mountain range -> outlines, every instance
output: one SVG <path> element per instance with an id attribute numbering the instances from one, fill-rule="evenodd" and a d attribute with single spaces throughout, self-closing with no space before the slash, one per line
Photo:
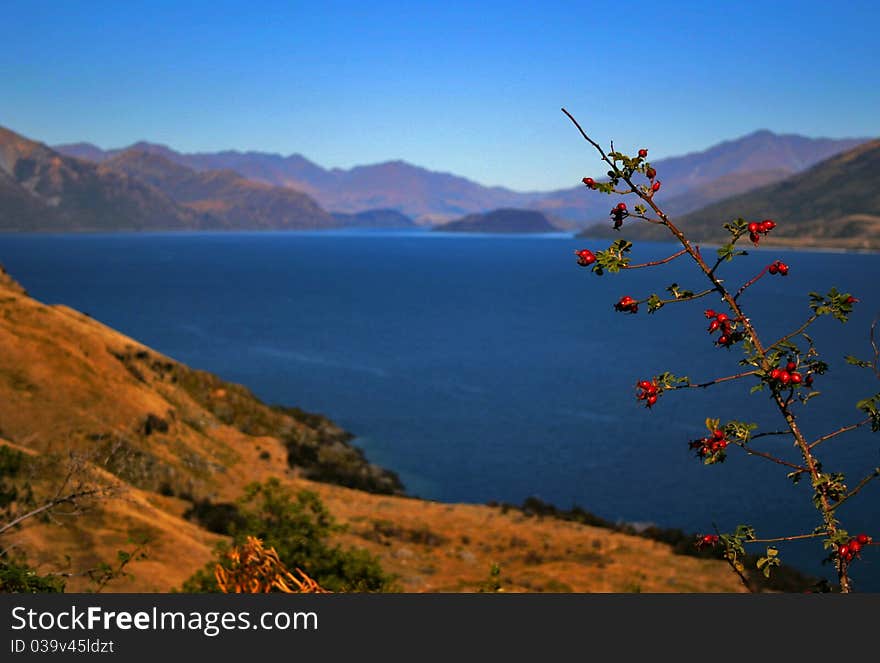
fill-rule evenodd
<path id="1" fill-rule="evenodd" d="M 271 153 L 227 151 L 189 154 L 176 151 L 166 146 L 142 142 L 120 150 L 104 150 L 87 143 L 60 145 L 55 148 L 63 154 L 103 163 L 128 150 L 154 153 L 197 171 L 230 169 L 249 179 L 277 186 L 292 187 L 313 197 L 322 207 L 333 212 L 358 212 L 377 208 L 394 209 L 422 223 L 438 223 L 499 208 L 522 208 L 540 210 L 562 227 L 582 227 L 605 216 L 606 202 L 599 197 L 587 195 L 582 185 L 548 192 L 518 192 L 502 187 L 487 187 L 462 177 L 428 170 L 402 161 L 394 161 L 345 169 L 326 169 L 297 154 L 286 156 Z M 774 182 L 801 171 L 826 158 L 854 147 L 867 139 L 829 139 L 777 134 L 764 130 L 693 153 L 659 160 L 653 164 L 662 175 L 671 213 L 682 214 L 731 195 Z M 575 183 L 588 172 L 573 175 Z"/>
<path id="2" fill-rule="evenodd" d="M 400 161 L 342 169 L 325 169 L 299 155 L 285 156 L 256 152 L 181 153 L 165 146 L 142 142 L 120 150 L 104 150 L 84 142 L 51 148 L 0 127 L 0 231 L 47 231 L 324 229 L 344 227 L 409 227 L 415 222 L 434 225 L 462 221 L 445 229 L 473 229 L 474 216 L 502 209 L 506 213 L 481 219 L 478 224 L 482 230 L 494 229 L 491 219 L 508 218 L 515 209 L 539 212 L 553 228 L 578 230 L 607 216 L 608 199 L 585 190 L 583 185 L 557 191 L 522 193 L 499 187 L 486 187 L 461 177 L 432 171 Z M 784 181 L 827 158 L 865 143 L 862 139 L 816 139 L 760 131 L 698 152 L 654 162 L 662 180 L 665 210 L 679 216 L 746 192 Z"/>
<path id="3" fill-rule="evenodd" d="M 767 244 L 782 243 L 792 246 L 815 246 L 870 249 L 880 249 L 880 139 L 860 145 L 841 154 L 836 155 L 784 180 L 727 198 L 675 219 L 675 223 L 691 238 L 702 241 L 720 241 L 724 235 L 722 224 L 741 217 L 749 221 L 770 218 L 777 220 L 777 228 L 761 242 Z M 669 238 L 662 227 L 636 222 L 624 223 L 623 235 L 628 239 L 656 239 Z M 584 230 L 583 236 L 594 237 L 617 236 L 608 222 Z"/>

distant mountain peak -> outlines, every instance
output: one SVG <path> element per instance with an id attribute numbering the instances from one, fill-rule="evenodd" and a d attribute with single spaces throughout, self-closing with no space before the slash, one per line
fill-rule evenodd
<path id="1" fill-rule="evenodd" d="M 398 159 L 347 168 L 323 168 L 299 154 L 282 155 L 275 153 L 232 150 L 210 153 L 183 154 L 163 145 L 142 141 L 132 147 L 159 154 L 196 171 L 230 169 L 249 179 L 276 186 L 285 186 L 307 193 L 326 209 L 349 214 L 380 208 L 396 209 L 421 223 L 441 222 L 499 208 L 538 209 L 554 219 L 581 226 L 604 215 L 605 201 L 585 194 L 582 186 L 547 192 L 518 192 L 501 186 L 487 187 L 452 173 L 435 171 Z M 719 143 L 703 150 L 659 160 L 655 163 L 664 185 L 664 195 L 676 201 L 675 213 L 686 212 L 719 199 L 725 193 L 744 191 L 749 184 L 765 184 L 801 171 L 826 158 L 856 146 L 865 139 L 808 138 L 794 134 L 779 134 L 765 127 L 745 135 Z M 104 160 L 121 150 L 103 152 L 86 144 L 58 147 L 64 153 L 96 161 Z"/>

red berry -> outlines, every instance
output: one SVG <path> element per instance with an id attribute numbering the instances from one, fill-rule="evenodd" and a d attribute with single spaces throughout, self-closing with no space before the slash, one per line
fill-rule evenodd
<path id="1" fill-rule="evenodd" d="M 805 380 L 805 385 L 809 387 L 810 385 L 811 387 L 813 383 L 813 379 L 812 375 L 808 375 Z"/>
<path id="2" fill-rule="evenodd" d="M 781 371 L 779 377 L 779 381 L 783 383 L 783 384 L 787 384 L 790 382 L 791 378 L 790 374 L 786 371 L 782 370 L 784 371 Z"/>
<path id="3" fill-rule="evenodd" d="M 785 370 L 790 371 L 788 372 L 794 371 L 797 367 L 796 363 L 791 361 L 789 361 L 786 365 Z"/>
<path id="4" fill-rule="evenodd" d="M 729 318 L 726 314 L 722 313 L 721 313 L 716 316 L 717 321 L 720 323 L 725 323 Z"/>
<path id="5" fill-rule="evenodd" d="M 650 395 L 647 399 L 646 404 L 647 402 L 647 407 L 651 407 L 656 403 L 658 399 L 657 395 Z"/>
<path id="6" fill-rule="evenodd" d="M 644 148 L 643 148 L 638 151 L 638 156 L 641 158 L 646 158 L 648 154 L 648 150 Z"/>
<path id="7" fill-rule="evenodd" d="M 584 249 L 583 250 L 575 251 L 575 255 L 579 258 L 577 261 L 579 265 L 584 266 L 588 266 L 596 261 L 596 256 L 590 250 Z"/>
<path id="8" fill-rule="evenodd" d="M 724 432 L 721 430 L 716 430 L 713 432 L 713 436 L 717 439 L 723 439 L 724 437 Z"/>
<path id="9" fill-rule="evenodd" d="M 768 268 L 768 272 L 772 275 L 775 275 L 778 271 L 778 264 L 776 263 L 771 263 Z"/>
<path id="10" fill-rule="evenodd" d="M 838 546 L 838 555 L 842 558 L 848 558 L 850 555 L 850 550 L 848 544 L 842 544 Z"/>
<path id="11" fill-rule="evenodd" d="M 652 185 L 651 187 L 652 191 L 656 193 L 661 187 L 661 182 L 659 181 L 655 181 Z"/>
<path id="12" fill-rule="evenodd" d="M 780 369 L 776 368 L 772 370 L 771 370 L 769 375 L 771 379 L 775 380 L 779 379 L 780 376 L 782 371 Z"/>
<path id="13" fill-rule="evenodd" d="M 652 180 L 656 177 L 656 170 L 652 167 L 648 166 L 650 167 L 647 167 L 645 173 L 648 178 Z"/>
<path id="14" fill-rule="evenodd" d="M 708 320 L 717 316 L 717 314 L 714 310 L 710 309 L 707 309 L 704 313 L 705 316 Z"/>
<path id="15" fill-rule="evenodd" d="M 863 545 L 868 545 L 872 541 L 871 537 L 863 533 L 861 533 L 855 537 L 856 541 Z"/>
<path id="16" fill-rule="evenodd" d="M 796 372 L 792 372 L 790 375 L 790 379 L 792 384 L 799 384 L 801 383 L 803 378 L 801 374 Z"/>
<path id="17" fill-rule="evenodd" d="M 759 242 L 760 238 L 760 236 L 756 233 L 750 233 L 750 240 L 757 246 Z"/>
<path id="18" fill-rule="evenodd" d="M 647 389 L 648 390 L 646 390 L 649 395 L 656 395 L 658 392 L 658 388 L 656 384 L 651 383 Z"/>
<path id="19" fill-rule="evenodd" d="M 774 221 L 768 219 L 761 222 L 760 226 L 761 228 L 761 232 L 768 232 L 776 227 L 776 225 Z"/>
<path id="20" fill-rule="evenodd" d="M 778 268 L 780 275 L 785 276 L 788 274 L 789 268 L 787 264 L 779 262 L 781 263 L 778 264 Z"/>
<path id="21" fill-rule="evenodd" d="M 710 324 L 708 328 L 708 333 L 713 333 L 721 326 L 717 319 L 714 319 Z"/>
<path id="22" fill-rule="evenodd" d="M 627 208 L 627 204 L 622 202 L 617 205 L 616 209 L 620 211 L 625 211 Z"/>
<path id="23" fill-rule="evenodd" d="M 846 303 L 851 305 L 852 304 L 860 302 L 860 300 L 850 295 L 845 301 Z"/>
<path id="24" fill-rule="evenodd" d="M 852 555 L 858 555 L 861 550 L 861 544 L 855 539 L 851 539 L 848 544 L 849 550 Z"/>
<path id="25" fill-rule="evenodd" d="M 718 338 L 718 341 L 717 341 L 719 345 L 725 345 L 728 343 L 729 339 L 726 335 L 723 335 Z"/>
<path id="26" fill-rule="evenodd" d="M 755 222 L 752 222 L 748 224 L 748 230 L 750 234 L 754 234 L 760 232 L 761 228 L 761 225 Z"/>
<path id="27" fill-rule="evenodd" d="M 651 386 L 650 382 L 646 380 L 642 380 L 637 383 L 637 387 L 643 390 L 647 390 Z"/>

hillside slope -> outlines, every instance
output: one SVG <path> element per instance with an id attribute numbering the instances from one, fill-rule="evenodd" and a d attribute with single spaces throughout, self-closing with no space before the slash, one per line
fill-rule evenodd
<path id="1" fill-rule="evenodd" d="M 321 229 L 337 227 L 340 223 L 318 205 L 311 197 L 292 188 L 248 180 L 232 170 L 213 170 L 199 172 L 175 162 L 159 154 L 131 149 L 103 161 L 102 167 L 150 184 L 176 202 L 196 212 L 209 214 L 221 221 L 224 227 L 237 230 L 294 229 Z"/>
<path id="2" fill-rule="evenodd" d="M 401 588 L 410 591 L 473 591 L 485 580 L 491 563 L 500 563 L 505 591 L 740 591 L 738 582 L 721 561 L 676 555 L 668 545 L 599 528 L 486 506 L 440 504 L 397 495 L 402 488 L 394 475 L 369 464 L 349 442 L 350 436 L 322 416 L 264 405 L 243 387 L 186 367 L 65 306 L 47 306 L 28 297 L 4 272 L 0 275 L 0 443 L 25 451 L 35 464 L 34 485 L 44 491 L 60 483 L 70 452 L 82 455 L 94 480 L 117 484 L 121 492 L 79 515 L 46 522 L 36 521 L 4 537 L 4 544 L 17 545 L 41 571 L 81 570 L 116 555 L 132 536 L 149 536 L 148 559 L 132 564 L 133 577 L 112 582 L 107 591 L 170 591 L 211 558 L 211 548 L 220 538 L 183 517 L 195 500 L 234 501 L 248 483 L 278 476 L 287 486 L 317 490 L 332 513 L 349 528 L 336 536 L 341 543 L 362 547 L 378 555 L 385 569 L 398 575 Z M 69 590 L 85 589 L 86 579 L 75 575 L 68 580 Z"/>
<path id="3" fill-rule="evenodd" d="M 437 227 L 434 229 L 445 232 L 511 233 L 539 233 L 556 232 L 560 230 L 552 224 L 543 213 L 532 210 L 510 209 L 499 209 L 481 214 L 472 214 Z"/>
<path id="4" fill-rule="evenodd" d="M 740 217 L 750 220 L 773 218 L 778 227 L 761 243 L 794 246 L 818 246 L 835 248 L 880 249 L 880 140 L 866 143 L 822 162 L 803 172 L 776 183 L 730 197 L 673 220 L 692 239 L 703 241 L 718 241 L 723 238 L 722 224 Z M 622 229 L 627 239 L 668 239 L 662 228 L 627 221 Z M 615 236 L 608 223 L 588 229 L 581 235 L 587 237 L 602 237 Z M 659 206 L 665 207 L 664 199 L 658 197 Z"/>
<path id="5" fill-rule="evenodd" d="M 138 180 L 100 165 L 63 155 L 45 146 L 0 127 L 0 231 L 56 231 L 169 230 L 212 228 L 214 219 L 177 204 L 162 192 Z"/>

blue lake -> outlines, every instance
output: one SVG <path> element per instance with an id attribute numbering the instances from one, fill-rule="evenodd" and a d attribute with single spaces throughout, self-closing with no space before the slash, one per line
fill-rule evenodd
<path id="1" fill-rule="evenodd" d="M 611 305 L 626 293 L 639 299 L 674 282 L 691 289 L 702 289 L 701 275 L 686 261 L 599 278 L 575 264 L 573 249 L 607 247 L 607 242 L 559 236 L 454 236 L 437 233 L 369 233 L 296 234 L 0 235 L 0 261 L 40 301 L 68 304 L 183 362 L 247 385 L 264 400 L 322 412 L 353 432 L 371 460 L 399 472 L 410 493 L 441 501 L 521 501 L 532 494 L 564 508 L 576 503 L 607 519 L 654 523 L 693 531 L 730 530 L 745 521 L 766 537 L 809 532 L 818 522 L 806 485 L 791 486 L 783 467 L 735 453 L 722 465 L 704 468 L 688 448 L 688 440 L 703 436 L 706 416 L 756 421 L 765 430 L 778 430 L 780 422 L 765 393 L 750 395 L 746 381 L 664 395 L 653 412 L 636 405 L 634 382 L 666 370 L 701 381 L 738 372 L 741 353 L 713 347 L 702 309 L 720 306 L 714 295 L 693 303 L 671 305 L 652 316 L 615 314 Z M 845 353 L 869 357 L 868 327 L 880 307 L 880 255 L 783 251 L 759 250 L 723 268 L 722 276 L 737 285 L 776 257 L 792 265 L 789 277 L 764 277 L 741 298 L 765 341 L 774 340 L 807 318 L 807 292 L 836 286 L 862 299 L 847 325 L 823 318 L 811 333 L 832 369 L 814 385 L 823 392 L 804 411 L 803 427 L 812 438 L 862 418 L 853 403 L 880 390 L 871 373 L 843 364 Z M 880 435 L 861 429 L 821 447 L 825 470 L 845 472 L 851 485 L 880 463 Z M 865 531 L 880 537 L 880 480 L 840 510 L 840 518 L 851 533 Z M 826 575 L 817 541 L 784 545 L 782 558 L 805 570 Z M 873 549 L 851 569 L 858 589 L 880 591 L 880 551 Z M 636 262 L 664 257 L 676 250 L 672 244 L 644 243 L 633 250 Z M 771 437 L 754 446 L 797 460 L 785 438 Z"/>

